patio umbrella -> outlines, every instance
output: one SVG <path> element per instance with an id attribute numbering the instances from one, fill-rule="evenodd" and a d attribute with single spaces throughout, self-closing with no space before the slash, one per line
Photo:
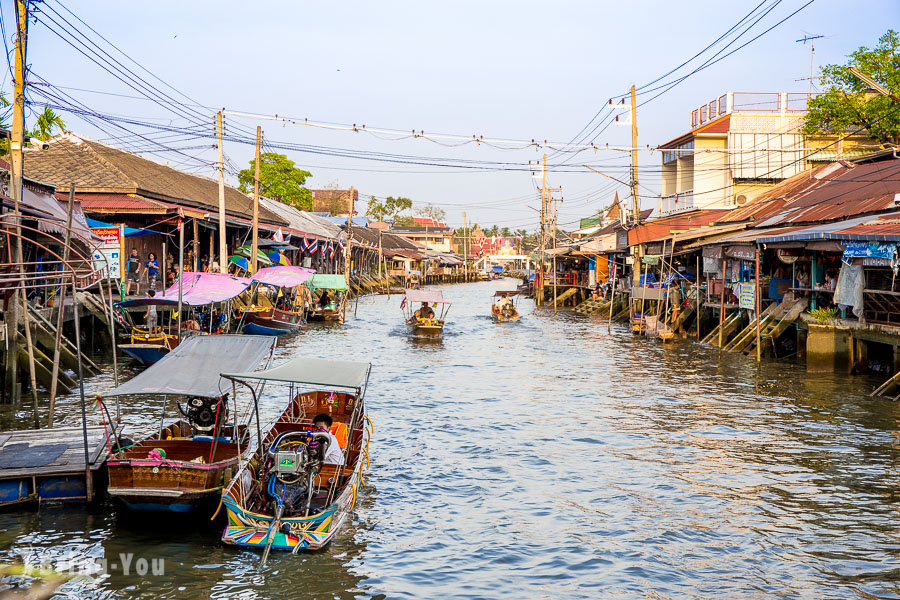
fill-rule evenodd
<path id="1" fill-rule="evenodd" d="M 272 266 L 274 263 L 266 254 L 259 250 L 257 252 L 257 261 L 260 266 Z M 250 259 L 252 255 L 251 247 L 247 245 L 242 245 L 234 251 L 236 255 Z"/>
<path id="2" fill-rule="evenodd" d="M 231 263 L 248 272 L 250 268 L 249 259 L 241 256 L 230 256 L 227 260 Z"/>
<path id="3" fill-rule="evenodd" d="M 291 266 L 289 259 L 283 254 L 276 250 L 274 250 L 269 252 L 268 256 L 272 262 L 276 265 L 287 266 Z"/>

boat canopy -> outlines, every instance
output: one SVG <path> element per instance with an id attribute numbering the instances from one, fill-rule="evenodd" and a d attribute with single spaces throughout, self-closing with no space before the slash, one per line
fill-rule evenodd
<path id="1" fill-rule="evenodd" d="M 424 302 L 429 303 L 451 304 L 448 302 L 444 301 L 441 290 L 424 290 L 410 289 L 406 291 L 406 298 L 411 303 Z"/>
<path id="2" fill-rule="evenodd" d="M 247 289 L 251 283 L 251 279 L 236 277 L 228 274 L 199 272 L 184 272 L 183 277 L 182 304 L 189 306 L 200 306 L 232 299 Z M 116 304 L 125 308 L 152 305 L 178 305 L 178 282 L 166 289 L 163 295 L 158 295 L 152 298 L 148 297 L 129 299 Z"/>
<path id="3" fill-rule="evenodd" d="M 494 297 L 507 296 L 513 296 L 518 295 L 524 293 L 518 290 L 499 290 L 494 293 Z"/>
<path id="4" fill-rule="evenodd" d="M 316 273 L 306 282 L 306 286 L 317 289 L 328 289 L 340 291 L 347 290 L 348 288 L 344 275 L 338 274 L 324 274 Z"/>
<path id="5" fill-rule="evenodd" d="M 224 371 L 252 369 L 270 354 L 276 342 L 276 338 L 271 336 L 233 335 L 195 335 L 184 340 L 174 349 L 148 368 L 130 380 L 107 393 L 103 397 L 130 395 L 160 395 L 167 394 L 197 396 L 211 398 L 220 396 L 232 386 L 220 378 L 220 373 Z"/>
<path id="6" fill-rule="evenodd" d="M 252 281 L 272 286 L 290 288 L 301 285 L 314 275 L 315 271 L 307 268 L 294 266 L 273 266 L 260 269 L 251 277 Z"/>
<path id="7" fill-rule="evenodd" d="M 335 361 L 315 358 L 297 357 L 266 370 L 254 372 L 237 372 L 231 373 L 223 372 L 221 376 L 236 379 L 248 379 L 289 383 L 317 385 L 332 387 L 359 389 L 365 384 L 371 367 L 371 363 L 366 363 L 346 361 Z"/>

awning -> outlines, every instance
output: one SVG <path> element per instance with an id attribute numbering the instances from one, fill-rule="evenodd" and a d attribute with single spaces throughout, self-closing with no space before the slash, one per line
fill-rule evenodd
<path id="1" fill-rule="evenodd" d="M 182 293 L 182 304 L 189 306 L 200 306 L 218 302 L 222 302 L 236 297 L 249 287 L 251 280 L 247 278 L 239 278 L 228 274 L 199 272 L 185 272 Z M 178 282 L 166 289 L 163 295 L 150 298 L 137 298 L 120 302 L 116 304 L 126 308 L 133 307 L 155 305 L 178 305 Z"/>
<path id="2" fill-rule="evenodd" d="M 252 277 L 252 281 L 272 286 L 289 288 L 301 285 L 314 275 L 315 271 L 307 268 L 292 266 L 274 266 L 261 269 Z"/>
<path id="3" fill-rule="evenodd" d="M 423 302 L 428 303 L 436 303 L 449 304 L 449 302 L 445 302 L 442 296 L 442 292 L 439 290 L 422 290 L 410 289 L 406 291 L 406 298 L 411 303 Z"/>
<path id="4" fill-rule="evenodd" d="M 328 289 L 340 291 L 347 290 L 348 288 L 344 275 L 334 274 L 319 274 L 317 273 L 307 280 L 306 285 L 311 288 L 320 289 Z"/>
<path id="5" fill-rule="evenodd" d="M 277 338 L 266 336 L 238 335 L 195 335 L 184 340 L 174 349 L 157 362 L 127 382 L 107 393 L 104 397 L 151 394 L 156 395 L 168 394 L 197 396 L 211 398 L 220 396 L 231 389 L 231 384 L 221 379 L 220 374 L 224 371 L 238 371 L 253 369 L 273 350 Z"/>
<path id="6" fill-rule="evenodd" d="M 126 238 L 130 237 L 134 237 L 152 234 L 157 232 L 145 229 L 134 228 L 128 227 L 124 227 L 124 233 Z M 118 226 L 90 218 L 86 218 L 86 222 L 92 229 L 97 228 L 118 228 Z"/>
<path id="7" fill-rule="evenodd" d="M 221 371 L 223 376 L 238 379 L 248 379 L 312 385 L 358 389 L 362 387 L 368 378 L 371 364 L 347 361 L 334 361 L 315 358 L 296 357 L 286 362 L 266 370 L 254 372 L 231 372 Z"/>

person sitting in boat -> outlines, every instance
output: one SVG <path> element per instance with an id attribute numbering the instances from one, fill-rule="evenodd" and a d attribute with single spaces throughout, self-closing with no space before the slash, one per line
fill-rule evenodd
<path id="1" fill-rule="evenodd" d="M 325 412 L 314 417 L 313 422 L 314 431 L 320 431 L 328 433 L 330 440 L 324 459 L 324 464 L 344 465 L 344 457 L 336 437 L 331 431 L 331 427 L 333 423 L 332 417 Z"/>
<path id="2" fill-rule="evenodd" d="M 435 314 L 433 310 L 428 306 L 427 302 L 423 302 L 420 308 L 415 313 L 416 319 L 430 319 L 434 318 Z"/>
<path id="3" fill-rule="evenodd" d="M 329 295 L 327 290 L 324 290 L 319 298 L 319 303 L 322 308 L 326 308 L 331 302 L 331 299 Z"/>
<path id="4" fill-rule="evenodd" d="M 148 331 L 152 333 L 157 327 L 158 318 L 156 305 L 150 304 L 148 307 L 145 317 L 145 325 Z M 153 299 L 155 295 L 155 290 L 151 289 L 147 293 L 147 298 Z"/>

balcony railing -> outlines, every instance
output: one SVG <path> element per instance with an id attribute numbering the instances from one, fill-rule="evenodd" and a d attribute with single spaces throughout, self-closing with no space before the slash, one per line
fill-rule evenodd
<path id="1" fill-rule="evenodd" d="M 693 189 L 661 197 L 660 200 L 659 211 L 660 215 L 669 215 L 690 210 L 694 208 L 694 198 Z"/>
<path id="2" fill-rule="evenodd" d="M 691 128 L 693 129 L 733 112 L 770 113 L 776 113 L 781 114 L 806 112 L 809 97 L 818 94 L 781 92 L 771 93 L 729 92 L 702 105 L 691 112 Z"/>

